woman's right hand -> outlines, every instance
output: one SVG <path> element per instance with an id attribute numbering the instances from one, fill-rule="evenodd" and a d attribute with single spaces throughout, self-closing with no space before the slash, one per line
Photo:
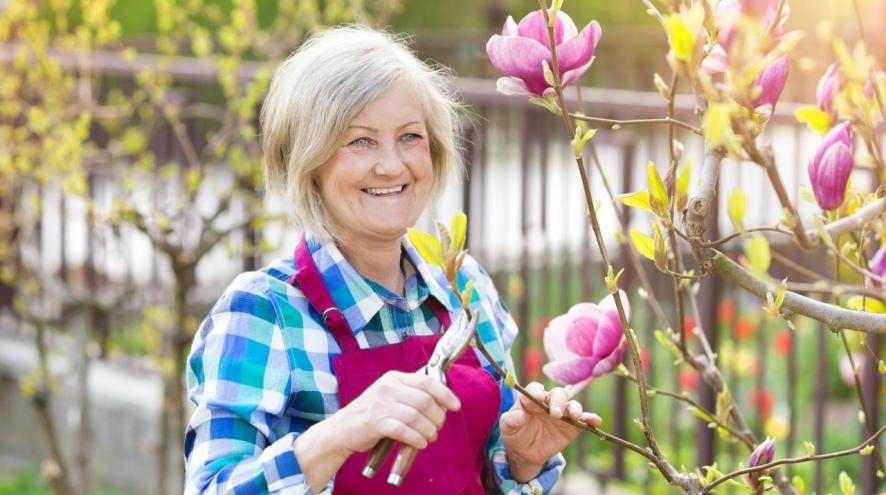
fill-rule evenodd
<path id="1" fill-rule="evenodd" d="M 293 449 L 301 467 L 307 483 L 314 493 L 319 493 L 352 453 L 368 451 L 386 437 L 421 450 L 437 437 L 437 432 L 442 427 L 447 410 L 456 411 L 461 405 L 455 394 L 439 381 L 423 374 L 389 371 L 370 386 L 358 397 L 325 420 L 313 425 L 294 440 Z"/>
<path id="2" fill-rule="evenodd" d="M 382 439 L 386 437 L 421 450 L 437 438 L 437 433 L 443 425 L 447 411 L 457 411 L 460 407 L 460 401 L 451 390 L 439 381 L 423 374 L 391 371 L 383 375 L 359 396 L 329 418 L 336 426 L 343 450 L 349 453 L 368 451 Z"/>

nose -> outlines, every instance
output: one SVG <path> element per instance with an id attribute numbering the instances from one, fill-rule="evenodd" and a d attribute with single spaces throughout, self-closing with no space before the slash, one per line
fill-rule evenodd
<path id="1" fill-rule="evenodd" d="M 376 163 L 373 169 L 374 173 L 381 176 L 398 176 L 403 172 L 406 167 L 404 158 L 396 145 L 388 145 L 380 146 Z"/>

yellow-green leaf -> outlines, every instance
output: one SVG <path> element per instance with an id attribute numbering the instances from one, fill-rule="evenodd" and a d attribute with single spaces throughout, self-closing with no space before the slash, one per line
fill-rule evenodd
<path id="1" fill-rule="evenodd" d="M 866 298 L 862 296 L 853 296 L 848 299 L 845 306 L 850 309 L 875 313 L 886 313 L 886 306 L 881 301 L 868 297 Z"/>
<path id="2" fill-rule="evenodd" d="M 854 495 L 855 490 L 855 486 L 852 480 L 849 476 L 845 471 L 841 471 L 839 475 L 839 483 L 841 491 L 843 495 Z"/>
<path id="3" fill-rule="evenodd" d="M 457 211 L 451 220 L 449 232 L 451 242 L 450 249 L 450 253 L 456 253 L 461 250 L 464 244 L 466 234 L 467 222 L 467 216 L 461 211 Z"/>
<path id="4" fill-rule="evenodd" d="M 663 182 L 659 174 L 656 166 L 654 162 L 650 160 L 647 166 L 647 175 L 650 186 L 650 205 L 652 211 L 663 218 L 668 218 L 669 204 L 669 199 Z"/>
<path id="5" fill-rule="evenodd" d="M 681 169 L 678 176 L 676 184 L 676 193 L 679 195 L 683 195 L 688 194 L 690 177 L 691 175 L 691 161 L 687 160 L 685 164 Z"/>
<path id="6" fill-rule="evenodd" d="M 637 191 L 637 192 L 625 194 L 618 196 L 619 201 L 627 206 L 639 208 L 647 211 L 651 211 L 649 204 L 649 193 L 646 191 Z"/>
<path id="7" fill-rule="evenodd" d="M 758 234 L 750 237 L 745 243 L 744 248 L 745 254 L 758 275 L 765 274 L 768 270 L 771 260 L 771 253 L 769 243 L 765 236 Z"/>
<path id="8" fill-rule="evenodd" d="M 728 140 L 733 136 L 731 117 L 729 105 L 721 103 L 713 103 L 709 108 L 704 115 L 703 126 L 704 134 L 708 141 L 714 146 L 721 146 L 726 145 Z"/>
<path id="9" fill-rule="evenodd" d="M 795 110 L 795 117 L 798 122 L 807 124 L 810 129 L 822 135 L 826 134 L 830 127 L 830 118 L 828 114 L 815 106 L 805 106 Z"/>
<path id="10" fill-rule="evenodd" d="M 694 38 L 681 15 L 677 14 L 672 14 L 666 17 L 666 22 L 669 40 L 674 53 L 679 60 L 690 61 L 694 48 Z"/>
<path id="11" fill-rule="evenodd" d="M 630 238 L 632 243 L 639 253 L 649 259 L 654 261 L 654 244 L 653 239 L 636 229 L 630 229 Z"/>
<path id="12" fill-rule="evenodd" d="M 442 247 L 438 239 L 428 234 L 418 230 L 409 228 L 406 235 L 421 257 L 430 263 L 445 269 L 442 253 Z"/>
<path id="13" fill-rule="evenodd" d="M 728 214 L 734 226 L 740 231 L 744 231 L 743 220 L 746 210 L 746 196 L 742 189 L 736 188 L 731 194 L 728 205 Z"/>

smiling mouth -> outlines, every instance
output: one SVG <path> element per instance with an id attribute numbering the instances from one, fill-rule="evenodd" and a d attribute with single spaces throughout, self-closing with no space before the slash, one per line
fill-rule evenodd
<path id="1" fill-rule="evenodd" d="M 362 189 L 362 191 L 372 196 L 377 197 L 388 197 L 398 195 L 406 189 L 407 185 L 400 185 L 395 187 L 385 188 L 366 188 Z"/>

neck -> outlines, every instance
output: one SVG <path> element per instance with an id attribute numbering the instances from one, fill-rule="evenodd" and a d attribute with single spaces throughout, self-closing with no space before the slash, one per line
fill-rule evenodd
<path id="1" fill-rule="evenodd" d="M 358 242 L 349 242 L 345 239 L 338 246 L 344 256 L 358 272 L 395 293 L 402 295 L 404 291 L 405 280 L 401 270 L 401 246 L 400 239 L 389 241 L 372 241 L 362 240 Z"/>

